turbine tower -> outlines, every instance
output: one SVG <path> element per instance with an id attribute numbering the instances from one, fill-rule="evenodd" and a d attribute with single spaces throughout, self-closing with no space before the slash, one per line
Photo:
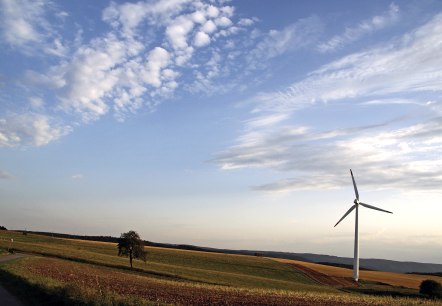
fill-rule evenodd
<path id="1" fill-rule="evenodd" d="M 374 206 L 363 203 L 359 201 L 359 195 L 355 180 L 351 168 L 350 171 L 354 188 L 356 199 L 354 200 L 354 204 L 334 226 L 335 227 L 349 214 L 356 208 L 355 219 L 355 231 L 354 252 L 353 275 L 354 280 L 358 282 L 359 276 L 359 245 L 358 222 L 358 211 L 360 205 L 368 208 L 388 213 L 392 214 L 392 212 L 378 208 Z"/>

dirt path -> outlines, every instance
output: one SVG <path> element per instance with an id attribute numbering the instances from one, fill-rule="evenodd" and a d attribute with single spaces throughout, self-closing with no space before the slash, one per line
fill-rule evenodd
<path id="1" fill-rule="evenodd" d="M 17 298 L 12 295 L 5 289 L 0 284 L 0 305 L 17 306 L 23 306 L 23 305 Z M 2 262 L 6 262 L 12 260 L 20 258 L 27 256 L 26 254 L 16 254 L 8 255 L 4 256 L 0 256 L 0 263 Z"/>
<path id="2" fill-rule="evenodd" d="M 3 262 L 5 262 L 16 259 L 28 256 L 28 255 L 23 254 L 19 253 L 15 253 L 17 254 L 6 255 L 4 256 L 0 256 L 0 263 Z"/>

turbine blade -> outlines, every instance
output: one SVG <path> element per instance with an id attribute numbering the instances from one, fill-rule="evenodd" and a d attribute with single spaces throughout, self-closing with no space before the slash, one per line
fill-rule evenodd
<path id="1" fill-rule="evenodd" d="M 359 204 L 365 207 L 376 210 L 388 213 L 391 213 L 392 215 L 392 212 L 378 208 L 374 206 L 368 204 L 362 203 L 360 202 Z"/>
<path id="2" fill-rule="evenodd" d="M 359 195 L 355 180 L 351 169 L 350 170 L 353 184 L 356 197 L 356 198 L 359 202 Z"/>
<path id="3" fill-rule="evenodd" d="M 335 225 L 334 227 L 335 227 L 353 210 L 354 208 L 355 210 L 356 205 L 353 205 L 344 215 Z"/>

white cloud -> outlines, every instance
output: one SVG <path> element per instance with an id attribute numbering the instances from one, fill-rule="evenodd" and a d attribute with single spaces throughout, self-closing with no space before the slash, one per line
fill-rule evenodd
<path id="1" fill-rule="evenodd" d="M 190 16 L 192 16 L 192 20 L 196 23 L 202 24 L 206 22 L 206 20 L 204 12 L 200 11 L 196 11 Z"/>
<path id="2" fill-rule="evenodd" d="M 179 50 L 175 52 L 175 61 L 176 65 L 180 66 L 184 66 L 192 57 L 194 52 L 194 48 L 192 47 L 188 47 L 182 50 Z"/>
<path id="3" fill-rule="evenodd" d="M 254 68 L 262 63 L 264 59 L 268 59 L 273 58 L 289 51 L 290 51 L 305 47 L 313 42 L 318 32 L 321 27 L 321 23 L 317 17 L 308 17 L 310 18 L 301 19 L 281 30 L 270 30 L 249 54 L 248 59 L 250 65 Z"/>
<path id="4" fill-rule="evenodd" d="M 103 11 L 103 20 L 112 26 L 112 30 L 103 36 L 96 38 L 85 44 L 80 44 L 69 60 L 50 67 L 46 73 L 39 73 L 35 71 L 27 71 L 27 77 L 31 82 L 50 87 L 56 94 L 56 98 L 59 102 L 58 109 L 79 115 L 82 120 L 86 122 L 98 119 L 113 109 L 118 120 L 124 120 L 125 113 L 134 113 L 144 105 L 150 107 L 157 104 L 153 99 L 157 97 L 166 97 L 180 85 L 177 79 L 181 74 L 174 68 L 185 68 L 196 52 L 195 47 L 206 46 L 212 41 L 207 33 L 214 33 L 217 29 L 214 21 L 207 18 L 219 18 L 224 25 L 231 21 L 225 16 L 232 16 L 233 8 L 225 7 L 221 10 L 212 5 L 173 0 L 119 4 L 113 3 Z M 146 22 L 160 32 L 161 47 L 143 45 L 143 33 L 139 30 Z M 202 24 L 200 30 L 194 28 L 196 24 Z M 210 77 L 215 77 L 214 73 L 210 71 Z"/>
<path id="5" fill-rule="evenodd" d="M 223 6 L 221 2 L 174 0 L 141 1 L 128 3 L 111 3 L 102 13 L 102 21 L 110 26 L 107 31 L 96 37 L 83 39 L 81 25 L 77 25 L 77 31 L 70 42 L 65 42 L 66 36 L 58 33 L 75 16 L 58 9 L 58 5 L 46 0 L 29 1 L 25 0 L 14 1 L 3 0 L 3 4 L 10 8 L 7 12 L 3 24 L 17 20 L 25 20 L 27 32 L 16 35 L 16 44 L 20 43 L 19 39 L 31 50 L 39 50 L 46 63 L 53 63 L 49 67 L 24 70 L 25 80 L 21 85 L 30 96 L 20 99 L 28 104 L 21 109 L 13 109 L 10 113 L 21 113 L 25 108 L 48 118 L 49 130 L 54 126 L 55 132 L 59 126 L 54 123 L 57 116 L 74 122 L 73 126 L 94 121 L 112 112 L 118 121 L 122 121 L 129 115 L 144 107 L 153 110 L 163 100 L 172 96 L 177 89 L 194 92 L 202 91 L 208 94 L 225 91 L 236 86 L 246 87 L 244 83 L 238 82 L 243 72 L 239 60 L 244 60 L 251 45 L 246 43 L 251 39 L 243 27 L 252 25 L 251 19 L 243 18 L 241 22 L 235 22 L 233 6 Z M 11 128 L 9 132 L 3 132 L 1 142 L 8 146 L 35 144 L 40 145 L 46 141 L 35 139 L 23 127 L 19 133 L 12 132 L 18 128 Z M 54 18 L 60 22 L 57 26 L 49 24 Z M 52 138 L 48 135 L 41 139 L 57 139 L 57 132 Z M 224 54 L 223 49 L 229 49 L 229 54 Z M 28 11 L 22 8 L 30 6 Z"/>
<path id="6" fill-rule="evenodd" d="M 118 6 L 115 2 L 111 2 L 110 6 L 106 8 L 103 12 L 103 20 L 110 23 L 115 27 L 121 26 L 123 31 L 125 35 L 132 36 L 134 30 L 146 16 L 149 13 L 148 4 L 144 2 L 132 3 L 125 3 Z"/>
<path id="7" fill-rule="evenodd" d="M 61 39 L 49 22 L 45 18 L 48 10 L 55 10 L 55 8 L 49 0 L 36 0 L 32 1 L 26 0 L 0 0 L 0 28 L 3 40 L 7 44 L 15 49 L 28 55 L 40 55 L 40 52 L 57 56 L 65 56 L 67 49 L 64 45 Z M 60 13 L 58 10 L 56 14 Z"/>
<path id="8" fill-rule="evenodd" d="M 16 114 L 0 119 L 0 147 L 14 147 L 20 145 L 25 145 L 42 146 L 67 134 L 71 131 L 71 127 L 62 125 L 58 123 L 52 118 L 45 115 L 33 113 L 26 114 Z"/>
<path id="9" fill-rule="evenodd" d="M 210 5 L 209 7 L 208 5 L 207 12 L 207 16 L 211 18 L 215 18 L 218 17 L 219 13 L 219 9 L 216 7 L 212 5 Z"/>
<path id="10" fill-rule="evenodd" d="M 303 189 L 334 188 L 348 184 L 347 172 L 350 167 L 358 172 L 365 174 L 359 179 L 364 185 L 374 188 L 387 188 L 433 190 L 438 191 L 442 182 L 442 138 L 435 139 L 442 131 L 442 118 L 438 118 L 426 123 L 416 124 L 406 127 L 383 131 L 379 128 L 386 124 L 356 128 L 321 131 L 316 131 L 309 127 L 282 126 L 269 130 L 270 129 L 248 131 L 238 139 L 239 143 L 214 159 L 223 169 L 256 168 L 270 168 L 282 172 L 293 173 L 294 177 L 255 187 L 256 189 L 270 191 L 287 191 Z"/>
<path id="11" fill-rule="evenodd" d="M 108 111 L 108 107 L 103 99 L 111 92 L 118 82 L 121 71 L 118 66 L 126 60 L 127 52 L 127 45 L 117 39 L 112 34 L 102 39 L 97 39 L 89 46 L 82 46 L 76 53 L 70 63 L 60 65 L 57 70 L 55 75 L 51 75 L 52 79 L 63 79 L 62 96 L 62 105 L 65 110 L 73 109 L 77 112 L 82 114 L 83 119 L 88 120 L 95 119 L 104 114 Z"/>
<path id="12" fill-rule="evenodd" d="M 220 13 L 227 15 L 225 16 L 230 17 L 234 15 L 235 8 L 232 6 L 223 6 L 225 7 L 221 7 L 220 11 L 222 12 Z"/>
<path id="13" fill-rule="evenodd" d="M 266 127 L 274 125 L 283 121 L 289 118 L 289 114 L 271 114 L 269 115 L 268 115 L 257 117 L 251 119 L 246 121 L 246 124 L 247 128 L 252 129 Z"/>
<path id="14" fill-rule="evenodd" d="M 194 25 L 193 21 L 187 16 L 180 16 L 172 22 L 166 29 L 166 34 L 173 48 L 177 50 L 184 49 L 188 47 L 187 40 L 187 36 L 192 29 Z"/>
<path id="15" fill-rule="evenodd" d="M 160 47 L 154 47 L 144 58 L 141 54 L 145 48 L 136 40 L 121 40 L 111 33 L 104 37 L 93 40 L 91 44 L 80 47 L 74 55 L 71 61 L 52 68 L 47 76 L 58 89 L 62 109 L 67 112 L 72 110 L 81 116 L 84 121 L 96 120 L 107 113 L 113 103 L 117 119 L 123 120 L 125 112 L 134 112 L 143 106 L 142 96 L 150 90 L 151 95 L 156 94 L 156 90 L 162 91 L 163 80 L 161 71 L 171 63 L 171 57 L 168 51 Z M 169 83 L 166 88 L 171 88 Z"/>
<path id="16" fill-rule="evenodd" d="M 335 36 L 326 42 L 319 45 L 317 49 L 321 52 L 328 52 L 337 50 L 348 44 L 360 39 L 365 35 L 373 33 L 373 32 L 384 28 L 390 26 L 398 21 L 399 17 L 399 7 L 394 3 L 389 6 L 389 11 L 382 15 L 378 15 L 373 17 L 369 20 L 364 21 L 360 23 L 354 28 L 347 28 L 343 34 Z"/>
<path id="17" fill-rule="evenodd" d="M 210 37 L 205 33 L 201 31 L 195 35 L 194 41 L 194 45 L 197 47 L 200 47 L 208 45 L 210 42 Z"/>
<path id="18" fill-rule="evenodd" d="M 168 52 L 164 49 L 159 47 L 157 47 L 149 53 L 147 65 L 148 69 L 145 70 L 143 74 L 143 80 L 147 83 L 155 87 L 160 87 L 162 82 L 161 81 L 161 69 L 167 67 L 170 61 L 170 56 Z"/>
<path id="19" fill-rule="evenodd" d="M 84 178 L 85 177 L 81 174 L 75 174 L 71 176 L 71 179 L 76 180 L 80 180 Z"/>
<path id="20" fill-rule="evenodd" d="M 172 80 L 178 77 L 179 75 L 179 73 L 170 69 L 164 69 L 162 74 L 164 78 L 168 80 Z"/>
<path id="21" fill-rule="evenodd" d="M 436 98 L 425 104 L 422 99 L 430 94 L 433 98 L 442 95 L 442 58 L 437 56 L 442 45 L 442 13 L 423 26 L 384 47 L 349 55 L 330 63 L 311 73 L 303 80 L 295 83 L 286 90 L 258 94 L 250 100 L 255 102 L 254 117 L 246 122 L 244 132 L 238 137 L 237 144 L 219 155 L 213 160 L 224 169 L 255 168 L 267 168 L 279 171 L 291 177 L 255 187 L 260 190 L 275 191 L 285 191 L 314 188 L 333 188 L 348 184 L 346 173 L 350 167 L 365 175 L 360 179 L 363 184 L 375 188 L 395 188 L 405 190 L 439 190 L 442 180 L 442 119 L 440 110 L 441 100 Z M 308 126 L 286 124 L 295 111 L 323 102 L 358 102 L 361 107 L 381 107 L 388 104 L 408 104 L 436 117 L 430 120 L 419 122 L 415 121 L 400 124 L 395 121 L 361 127 L 321 130 Z"/>
<path id="22" fill-rule="evenodd" d="M 426 105 L 426 103 L 420 103 L 416 101 L 411 99 L 399 98 L 392 98 L 388 99 L 374 99 L 366 101 L 360 104 L 367 105 L 392 105 L 407 104 Z"/>
<path id="23" fill-rule="evenodd" d="M 329 102 L 337 100 L 365 97 L 370 98 L 407 92 L 416 94 L 420 92 L 431 91 L 440 92 L 442 87 L 442 57 L 436 56 L 442 46 L 442 13 L 434 17 L 430 22 L 403 37 L 403 39 L 384 47 L 349 55 L 324 66 L 310 74 L 307 78 L 290 86 L 287 90 L 274 93 L 261 93 L 255 97 L 259 104 L 258 109 L 267 109 L 294 110 L 318 102 Z"/>
<path id="24" fill-rule="evenodd" d="M 21 46 L 29 42 L 35 42 L 41 39 L 40 34 L 35 27 L 34 23 L 36 19 L 40 19 L 44 12 L 44 1 L 10 0 L 1 0 L 2 16 L 2 32 L 4 40 L 8 43 L 15 46 Z"/>
<path id="25" fill-rule="evenodd" d="M 204 32 L 209 34 L 214 32 L 216 29 L 217 28 L 215 24 L 212 20 L 208 20 L 202 27 L 201 30 Z"/>
<path id="26" fill-rule="evenodd" d="M 232 25 L 232 21 L 228 18 L 224 16 L 221 17 L 216 19 L 215 20 L 215 24 L 221 27 L 227 27 L 231 25 Z"/>
<path id="27" fill-rule="evenodd" d="M 117 29 L 121 27 L 124 35 L 128 37 L 132 37 L 137 27 L 144 21 L 152 25 L 163 25 L 169 22 L 171 18 L 183 10 L 184 6 L 191 1 L 189 0 L 164 0 L 160 1 L 140 1 L 136 3 L 124 3 L 119 5 L 113 2 L 103 12 L 103 20 L 109 23 Z"/>
<path id="28" fill-rule="evenodd" d="M 250 26 L 254 24 L 256 22 L 252 19 L 248 18 L 243 18 L 239 20 L 238 25 L 241 26 Z"/>

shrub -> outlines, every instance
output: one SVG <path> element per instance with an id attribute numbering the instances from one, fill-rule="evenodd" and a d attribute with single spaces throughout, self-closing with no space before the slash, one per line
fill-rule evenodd
<path id="1" fill-rule="evenodd" d="M 0 226 L 0 230 L 7 230 L 7 228 L 3 226 Z"/>
<path id="2" fill-rule="evenodd" d="M 423 280 L 420 286 L 420 293 L 423 294 L 427 295 L 432 298 L 438 297 L 442 297 L 442 287 L 440 283 L 436 281 L 432 280 Z"/>

